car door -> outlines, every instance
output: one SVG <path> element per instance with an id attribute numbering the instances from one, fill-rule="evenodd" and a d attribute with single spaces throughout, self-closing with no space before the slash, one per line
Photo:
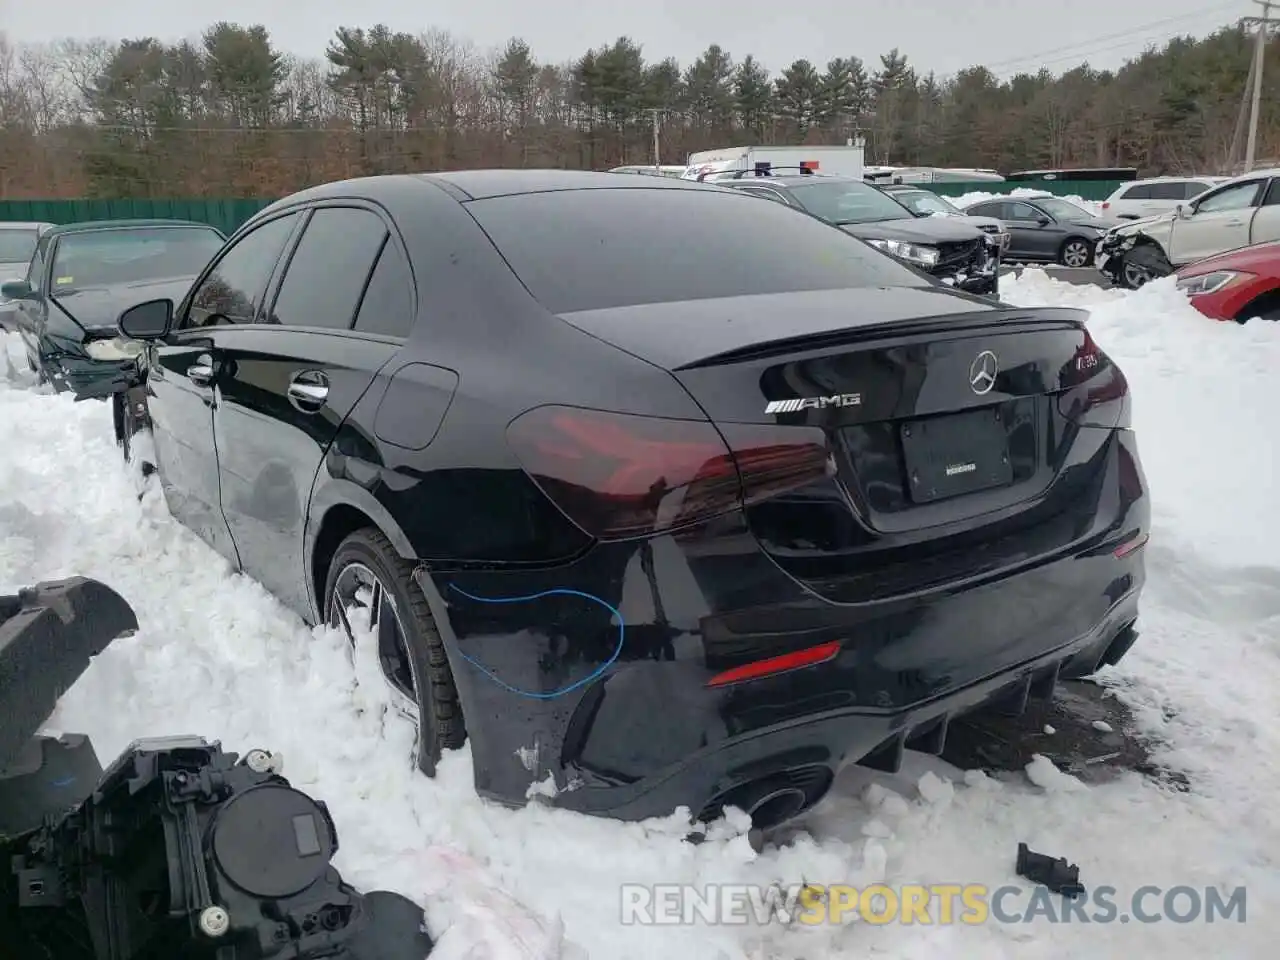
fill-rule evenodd
<path id="1" fill-rule="evenodd" d="M 1280 177 L 1272 179 L 1266 189 L 1262 202 L 1254 216 L 1249 243 L 1253 244 L 1280 240 Z"/>
<path id="2" fill-rule="evenodd" d="M 218 460 L 212 419 L 217 401 L 216 385 L 221 363 L 215 340 L 216 332 L 252 323 L 262 307 L 269 281 L 300 218 L 294 211 L 265 222 L 231 241 L 212 261 L 178 310 L 173 331 L 150 352 L 147 388 L 158 472 L 171 514 L 238 566 L 239 560 L 220 503 Z"/>
<path id="3" fill-rule="evenodd" d="M 1048 213 L 1029 203 L 1020 201 L 1005 201 L 1006 217 L 1012 233 L 1019 237 L 1020 246 L 1028 258 L 1039 260 L 1055 260 L 1066 235 L 1065 229 Z"/>
<path id="4" fill-rule="evenodd" d="M 33 363 L 38 362 L 39 348 L 38 344 L 40 332 L 43 328 L 42 313 L 47 307 L 46 297 L 48 284 L 45 275 L 52 241 L 46 237 L 40 240 L 29 264 L 25 278 L 31 289 L 31 295 L 15 303 L 14 324 L 24 343 L 29 358 Z"/>
<path id="5" fill-rule="evenodd" d="M 1184 208 L 1184 213 L 1172 222 L 1168 254 L 1171 264 L 1178 266 L 1194 262 L 1219 253 L 1246 245 L 1250 242 L 1250 227 L 1253 216 L 1267 181 L 1265 176 L 1227 185 L 1205 194 L 1193 207 Z"/>
<path id="6" fill-rule="evenodd" d="M 256 324 L 218 330 L 215 336 L 222 361 L 214 419 L 222 509 L 245 571 L 302 616 L 310 614 L 303 545 L 308 502 L 318 469 L 342 422 L 401 343 L 397 338 L 352 327 L 376 264 L 387 263 L 390 270 L 403 254 L 389 218 L 376 207 L 346 202 L 314 206 L 282 271 L 270 306 Z"/>
<path id="7" fill-rule="evenodd" d="M 1009 245 L 1004 255 L 1007 259 L 1024 260 L 1033 257 L 1029 240 L 1029 230 L 1026 224 L 1017 222 L 1011 219 L 1012 209 L 1015 205 L 1012 201 L 987 201 L 967 208 L 966 212 L 972 215 L 992 217 L 1001 221 L 1003 228 L 1010 236 Z"/>

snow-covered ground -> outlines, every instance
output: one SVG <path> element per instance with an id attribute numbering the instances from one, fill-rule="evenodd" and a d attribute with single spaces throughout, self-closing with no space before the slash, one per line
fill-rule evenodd
<path id="1" fill-rule="evenodd" d="M 116 587 L 136 608 L 142 630 L 108 649 L 65 697 L 54 721 L 56 729 L 89 731 L 103 760 L 140 736 L 193 732 L 221 739 L 229 750 L 262 746 L 283 752 L 286 776 L 329 803 L 343 841 L 337 865 L 357 885 L 392 887 L 425 903 L 440 960 L 567 957 L 714 960 L 857 957 L 1103 960 L 1273 957 L 1280 932 L 1280 573 L 1280 404 L 1280 324 L 1213 324 L 1192 311 L 1164 281 L 1132 294 L 1065 284 L 1032 269 L 1006 281 L 1005 297 L 1020 304 L 1069 304 L 1088 308 L 1095 339 L 1124 365 L 1135 395 L 1135 419 L 1155 505 L 1141 641 L 1108 681 L 1132 708 L 1145 733 L 1158 740 L 1157 760 L 1189 777 L 1190 791 L 1180 793 L 1134 774 L 1089 788 L 1039 767 L 1006 781 L 963 775 L 917 757 L 900 776 L 877 781 L 854 769 L 790 844 L 755 854 L 736 827 L 698 846 L 686 844 L 678 821 L 622 825 L 534 806 L 515 812 L 476 799 L 467 752 L 448 756 L 433 782 L 407 768 L 408 730 L 380 710 L 378 682 L 361 684 L 339 636 L 306 627 L 169 518 L 156 488 L 136 499 L 135 480 L 118 461 L 107 406 L 47 395 L 33 388 L 15 339 L 0 356 L 0 589 L 75 574 L 95 576 Z M 1118 904 L 1142 886 L 1247 887 L 1247 922 L 937 925 L 916 924 L 620 926 L 621 883 L 1011 883 L 1017 842 L 1079 862 L 1084 883 L 1116 887 Z"/>
<path id="2" fill-rule="evenodd" d="M 1052 195 L 1041 189 L 1017 187 L 1010 190 L 994 192 L 986 192 L 978 191 L 966 193 L 954 198 L 950 198 L 954 204 L 963 209 L 970 205 L 988 200 L 1005 197 L 1030 197 Z M 1100 201 L 1085 200 L 1077 195 L 1063 195 L 1060 199 L 1070 202 L 1095 216 L 1102 216 L 1102 210 Z"/>

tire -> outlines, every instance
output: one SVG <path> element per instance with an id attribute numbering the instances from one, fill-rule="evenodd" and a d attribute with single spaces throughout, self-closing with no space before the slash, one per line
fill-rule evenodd
<path id="1" fill-rule="evenodd" d="M 1062 245 L 1058 255 L 1058 261 L 1061 266 L 1076 268 L 1085 267 L 1092 262 L 1094 253 L 1093 246 L 1088 240 L 1080 237 L 1069 237 Z"/>
<path id="2" fill-rule="evenodd" d="M 121 449 L 123 461 L 127 465 L 131 463 L 133 458 L 133 447 L 132 438 L 146 428 L 149 419 L 144 412 L 141 417 L 134 409 L 133 403 L 142 401 L 133 401 L 127 393 L 114 393 L 111 398 L 113 421 L 117 446 Z M 155 465 L 145 460 L 140 462 L 140 468 L 144 477 L 155 473 Z"/>
<path id="3" fill-rule="evenodd" d="M 459 749 L 466 741 L 465 724 L 457 690 L 442 640 L 421 589 L 413 577 L 414 564 L 400 557 L 388 539 L 374 527 L 359 529 L 340 543 L 328 565 L 322 609 L 325 623 L 344 630 L 353 646 L 358 640 L 347 627 L 343 605 L 335 598 L 348 590 L 350 580 L 362 580 L 366 574 L 375 579 L 394 609 L 383 609 L 383 623 L 388 612 L 395 616 L 396 634 L 403 636 L 403 643 L 388 657 L 381 660 L 384 675 L 393 691 L 393 698 L 412 703 L 416 710 L 418 731 L 414 754 L 418 769 L 432 777 L 444 749 Z M 388 676 L 388 659 L 393 661 L 392 671 L 399 677 L 399 685 Z"/>
<path id="4" fill-rule="evenodd" d="M 1151 280 L 1167 276 L 1173 272 L 1172 266 L 1162 251 L 1150 243 L 1144 243 L 1129 250 L 1124 256 L 1117 272 L 1121 285 L 1127 289 L 1136 290 Z"/>

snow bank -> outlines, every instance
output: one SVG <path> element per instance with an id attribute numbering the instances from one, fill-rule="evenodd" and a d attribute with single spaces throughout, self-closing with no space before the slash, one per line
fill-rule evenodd
<path id="1" fill-rule="evenodd" d="M 950 198 L 954 204 L 963 209 L 970 205 L 993 199 L 1009 197 L 1031 197 L 1052 195 L 1047 190 L 1018 187 L 1011 190 L 991 193 L 980 191 L 969 192 L 954 198 Z M 1101 204 L 1097 201 L 1086 200 L 1076 195 L 1064 195 L 1059 198 L 1078 206 L 1095 216 L 1102 216 Z"/>
<path id="2" fill-rule="evenodd" d="M 91 731 L 100 757 L 109 758 L 135 737 L 196 731 L 238 750 L 260 745 L 284 752 L 286 775 L 330 804 L 343 842 L 337 865 L 356 884 L 396 889 L 423 902 L 442 960 L 551 960 L 587 956 L 601 960 L 752 960 L 835 957 L 1144 960 L 1197 956 L 1256 958 L 1271 955 L 1280 936 L 1280 916 L 1264 907 L 1280 901 L 1280 735 L 1275 720 L 1280 677 L 1280 512 L 1275 506 L 1279 437 L 1274 427 L 1280 324 L 1215 324 L 1198 316 L 1164 283 L 1131 294 L 1065 284 L 1029 269 L 1005 284 L 1005 297 L 1020 304 L 1059 303 L 1087 308 L 1096 338 L 1123 365 L 1135 392 L 1135 420 L 1155 501 L 1140 642 L 1106 681 L 1134 708 L 1145 732 L 1162 740 L 1157 759 L 1186 773 L 1192 788 L 1180 794 L 1135 775 L 1090 788 L 1033 764 L 1025 778 L 993 779 L 914 755 L 895 778 L 845 770 L 833 794 L 788 844 L 754 854 L 739 823 L 721 823 L 703 845 L 688 845 L 679 819 L 624 825 L 533 805 L 511 812 L 475 798 L 469 753 L 449 754 L 434 781 L 414 774 L 405 760 L 411 736 L 338 635 L 306 627 L 170 519 L 153 482 L 140 502 L 112 442 L 109 410 L 36 391 L 21 364 L 0 363 L 0 589 L 76 573 L 103 578 L 137 608 L 141 630 L 107 650 L 62 701 L 56 727 Z M 1248 923 L 1065 923 L 801 926 L 780 924 L 621 926 L 622 884 L 958 883 L 1019 884 L 1012 867 L 1017 842 L 1079 862 L 1086 885 L 1110 884 L 1125 897 L 1144 885 L 1248 887 Z"/>

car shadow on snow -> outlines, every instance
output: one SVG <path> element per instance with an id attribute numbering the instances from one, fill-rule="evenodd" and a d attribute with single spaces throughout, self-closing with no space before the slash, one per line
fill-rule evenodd
<path id="1" fill-rule="evenodd" d="M 979 712 L 959 718 L 950 725 L 942 759 L 961 769 L 1000 773 L 1024 770 L 1037 754 L 1046 757 L 1061 770 L 1086 783 L 1104 783 L 1127 771 L 1137 772 L 1185 792 L 1190 786 L 1185 774 L 1159 767 L 1151 757 L 1152 744 L 1135 734 L 1136 725 L 1129 709 L 1109 688 L 1092 680 L 1060 682 L 1052 699 L 1030 701 L 1024 714 L 1012 718 L 989 712 Z"/>
<path id="2" fill-rule="evenodd" d="M 855 766 L 844 768 L 826 799 L 800 819 L 755 839 L 779 847 L 803 833 L 854 840 L 863 832 L 867 796 L 883 798 L 885 789 L 903 799 L 918 794 L 929 804 L 950 790 L 938 781 L 963 781 L 971 770 L 1002 780 L 1032 777 L 1027 768 L 1043 756 L 1059 770 L 1085 784 L 1097 785 L 1134 772 L 1176 792 L 1189 792 L 1192 784 L 1184 773 L 1161 766 L 1152 755 L 1162 745 L 1139 735 L 1133 714 L 1114 689 L 1090 679 L 1059 682 L 1051 700 L 1030 700 L 1024 713 L 1012 718 L 987 709 L 952 720 L 941 757 L 907 750 L 901 771 L 893 775 Z"/>

